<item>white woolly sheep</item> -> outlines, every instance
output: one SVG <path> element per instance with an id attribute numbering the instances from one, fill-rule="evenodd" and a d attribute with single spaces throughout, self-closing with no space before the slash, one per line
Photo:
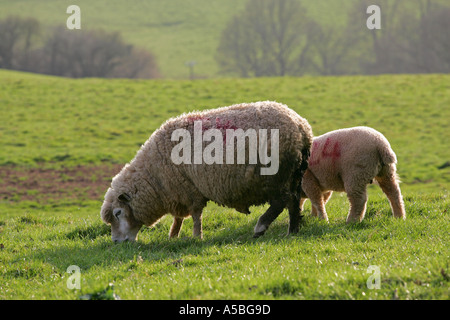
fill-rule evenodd
<path id="1" fill-rule="evenodd" d="M 363 221 L 366 210 L 367 198 L 366 188 L 368 183 L 377 182 L 389 200 L 394 217 L 405 219 L 406 215 L 399 185 L 399 180 L 396 170 L 397 158 L 388 141 L 380 132 L 368 127 L 355 127 L 332 131 L 314 138 L 308 168 L 303 176 L 302 185 L 303 192 L 300 206 L 302 211 L 307 196 L 311 201 L 312 207 L 311 214 L 319 217 L 328 221 L 325 205 L 331 196 L 333 191 L 346 191 L 350 204 L 350 208 L 346 223 Z"/>
<path id="2" fill-rule="evenodd" d="M 298 232 L 300 220 L 300 206 L 301 178 L 306 168 L 313 137 L 311 128 L 307 121 L 283 104 L 269 101 L 237 105 L 199 112 L 193 112 L 170 119 L 154 132 L 141 148 L 133 160 L 128 164 L 114 177 L 105 197 L 101 210 L 101 216 L 104 222 L 111 224 L 112 239 L 116 242 L 127 240 L 134 241 L 141 226 L 152 226 L 163 216 L 168 213 L 173 214 L 174 220 L 168 237 L 177 237 L 185 217 L 192 216 L 194 222 L 193 235 L 202 238 L 202 210 L 210 200 L 248 215 L 250 205 L 260 205 L 268 202 L 271 206 L 260 218 L 255 228 L 255 236 L 261 236 L 273 220 L 272 215 L 278 215 L 286 206 L 289 210 L 289 233 Z M 252 148 L 257 144 L 259 145 L 259 160 L 251 162 Z M 270 135 L 261 135 L 251 144 L 251 132 L 261 133 L 270 130 Z M 236 164 L 234 158 L 228 158 L 228 149 L 238 153 Z M 269 153 L 276 164 L 275 169 L 268 166 Z M 244 134 L 240 142 L 232 135 L 239 131 Z M 239 151 L 244 151 L 245 161 L 239 160 Z M 261 152 L 266 146 L 266 157 L 261 158 Z M 227 155 L 223 143 L 227 146 Z M 272 171 L 264 174 L 264 170 Z"/>

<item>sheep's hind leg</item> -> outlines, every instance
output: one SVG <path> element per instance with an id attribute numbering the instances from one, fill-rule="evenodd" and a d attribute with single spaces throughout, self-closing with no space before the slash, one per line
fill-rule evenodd
<path id="1" fill-rule="evenodd" d="M 288 206 L 289 216 L 290 220 L 289 221 L 288 235 L 290 234 L 294 234 L 299 232 L 299 228 L 302 217 L 300 207 L 300 198 L 298 197 L 293 197 L 289 202 Z"/>
<path id="2" fill-rule="evenodd" d="M 174 220 L 170 230 L 169 237 L 170 238 L 177 238 L 179 235 L 180 230 L 182 226 L 184 218 L 180 217 L 174 217 Z"/>
<path id="3" fill-rule="evenodd" d="M 277 200 L 272 202 L 270 207 L 269 208 L 258 220 L 257 224 L 254 229 L 254 233 L 253 237 L 255 238 L 259 237 L 263 235 L 270 225 L 279 215 L 283 210 L 286 204 L 282 201 Z"/>

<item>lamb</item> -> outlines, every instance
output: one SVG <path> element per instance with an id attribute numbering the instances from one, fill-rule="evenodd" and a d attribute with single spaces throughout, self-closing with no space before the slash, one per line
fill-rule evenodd
<path id="1" fill-rule="evenodd" d="M 346 191 L 350 204 L 350 208 L 346 223 L 362 221 L 366 211 L 367 197 L 366 186 L 375 180 L 379 185 L 388 198 L 394 217 L 405 219 L 406 217 L 401 191 L 399 185 L 399 178 L 396 172 L 397 158 L 388 141 L 381 133 L 371 128 L 362 126 L 336 130 L 314 138 L 308 168 L 305 173 L 302 182 L 302 187 L 304 194 L 302 193 L 300 205 L 302 212 L 305 199 L 310 198 L 312 205 L 311 215 L 319 217 L 328 221 L 325 205 L 331 196 L 333 191 Z"/>
<path id="2" fill-rule="evenodd" d="M 270 101 L 239 104 L 221 108 L 184 114 L 166 121 L 159 129 L 154 132 L 137 153 L 134 159 L 128 164 L 112 179 L 111 186 L 106 193 L 101 210 L 101 216 L 104 222 L 111 225 L 112 240 L 116 242 L 136 240 L 138 232 L 142 225 L 151 226 L 157 223 L 163 215 L 170 213 L 174 218 L 169 234 L 170 238 L 178 237 L 184 218 L 192 216 L 194 222 L 193 236 L 202 238 L 202 210 L 210 200 L 248 215 L 250 206 L 269 203 L 270 207 L 260 218 L 255 228 L 255 236 L 263 235 L 272 221 L 273 214 L 278 215 L 286 206 L 289 210 L 289 233 L 298 232 L 301 217 L 300 207 L 301 178 L 306 168 L 312 142 L 312 129 L 307 121 L 285 105 Z M 237 153 L 236 162 L 234 155 L 230 156 L 229 150 Z M 253 158 L 258 150 L 260 159 Z M 244 157 L 240 156 L 239 151 L 244 151 Z M 255 152 L 256 144 L 260 147 Z M 251 135 L 258 132 L 260 136 Z M 249 143 L 245 143 L 247 137 Z"/>

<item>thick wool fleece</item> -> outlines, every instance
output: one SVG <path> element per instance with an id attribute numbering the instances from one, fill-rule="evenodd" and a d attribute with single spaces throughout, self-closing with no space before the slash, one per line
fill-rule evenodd
<path id="1" fill-rule="evenodd" d="M 328 220 L 325 209 L 325 205 L 331 195 L 332 191 L 346 191 L 351 206 L 347 221 L 360 221 L 364 218 L 367 200 L 366 186 L 375 179 L 389 199 L 393 213 L 395 217 L 405 218 L 405 212 L 396 171 L 397 158 L 388 141 L 380 132 L 368 127 L 355 127 L 332 131 L 314 138 L 308 169 L 303 177 L 302 188 L 307 197 L 312 201 L 312 213 Z M 306 199 L 303 194 L 301 202 L 301 207 Z"/>
<path id="2" fill-rule="evenodd" d="M 312 141 L 312 131 L 308 122 L 286 106 L 276 102 L 267 101 L 261 102 L 236 105 L 198 112 L 193 112 L 170 119 L 154 132 L 138 152 L 134 159 L 122 169 L 120 173 L 113 178 L 111 188 L 107 191 L 101 213 L 103 220 L 108 223 L 112 220 L 112 204 L 120 194 L 127 194 L 131 198 L 129 205 L 135 220 L 148 226 L 154 224 L 167 212 L 176 217 L 183 217 L 200 213 L 209 200 L 248 214 L 249 206 L 262 204 L 278 198 L 289 197 L 294 194 L 300 197 L 301 176 L 306 167 Z M 225 164 L 225 142 L 224 144 L 224 164 L 174 164 L 171 158 L 171 152 L 180 141 L 171 141 L 172 133 L 177 129 L 183 128 L 189 131 L 193 140 L 195 121 L 202 121 L 202 130 L 213 129 L 220 129 L 225 140 L 227 129 L 256 129 L 268 129 L 268 142 L 270 135 L 270 129 L 279 129 L 279 169 L 275 175 L 260 175 L 260 169 L 264 165 L 258 164 Z M 248 155 L 248 143 L 246 143 L 246 155 Z M 267 154 L 271 154 L 270 142 Z M 209 143 L 203 142 L 203 148 Z"/>

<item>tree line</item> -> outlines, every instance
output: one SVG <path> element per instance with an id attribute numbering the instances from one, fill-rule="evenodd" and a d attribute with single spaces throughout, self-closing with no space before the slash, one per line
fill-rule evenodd
<path id="1" fill-rule="evenodd" d="M 160 76 L 155 58 L 152 53 L 125 43 L 119 32 L 107 32 L 100 30 L 69 30 L 65 27 L 55 27 L 44 33 L 40 24 L 36 19 L 11 16 L 0 21 L 0 68 L 9 69 L 76 78 L 87 77 L 128 78 L 155 78 Z"/>
<path id="2" fill-rule="evenodd" d="M 224 74 L 237 74 L 243 77 L 276 76 L 300 76 L 305 74 L 322 75 L 401 73 L 450 73 L 450 8 L 431 0 L 378 0 L 382 15 L 382 30 L 369 30 L 366 26 L 367 14 L 365 9 L 375 1 L 369 0 L 356 0 L 347 14 L 347 25 L 337 27 L 319 22 L 308 16 L 301 0 L 249 0 L 244 10 L 232 18 L 222 33 L 215 58 Z"/>
<path id="3" fill-rule="evenodd" d="M 244 10 L 231 18 L 218 39 L 219 43 L 215 55 L 221 74 L 244 77 L 322 75 L 401 73 L 450 73 L 450 7 L 437 0 L 379 0 L 375 1 L 381 8 L 382 29 L 370 31 L 366 26 L 367 15 L 366 9 L 374 0 L 354 0 L 341 25 L 336 26 L 324 23 L 326 17 L 318 21 L 311 17 L 303 7 L 304 0 L 248 0 Z M 150 52 L 126 43 L 118 32 L 107 32 L 100 30 L 81 30 L 73 31 L 63 27 L 44 29 L 36 19 L 10 16 L 0 21 L 0 68 L 19 70 L 68 77 L 102 77 L 155 78 L 161 76 L 154 55 Z"/>

